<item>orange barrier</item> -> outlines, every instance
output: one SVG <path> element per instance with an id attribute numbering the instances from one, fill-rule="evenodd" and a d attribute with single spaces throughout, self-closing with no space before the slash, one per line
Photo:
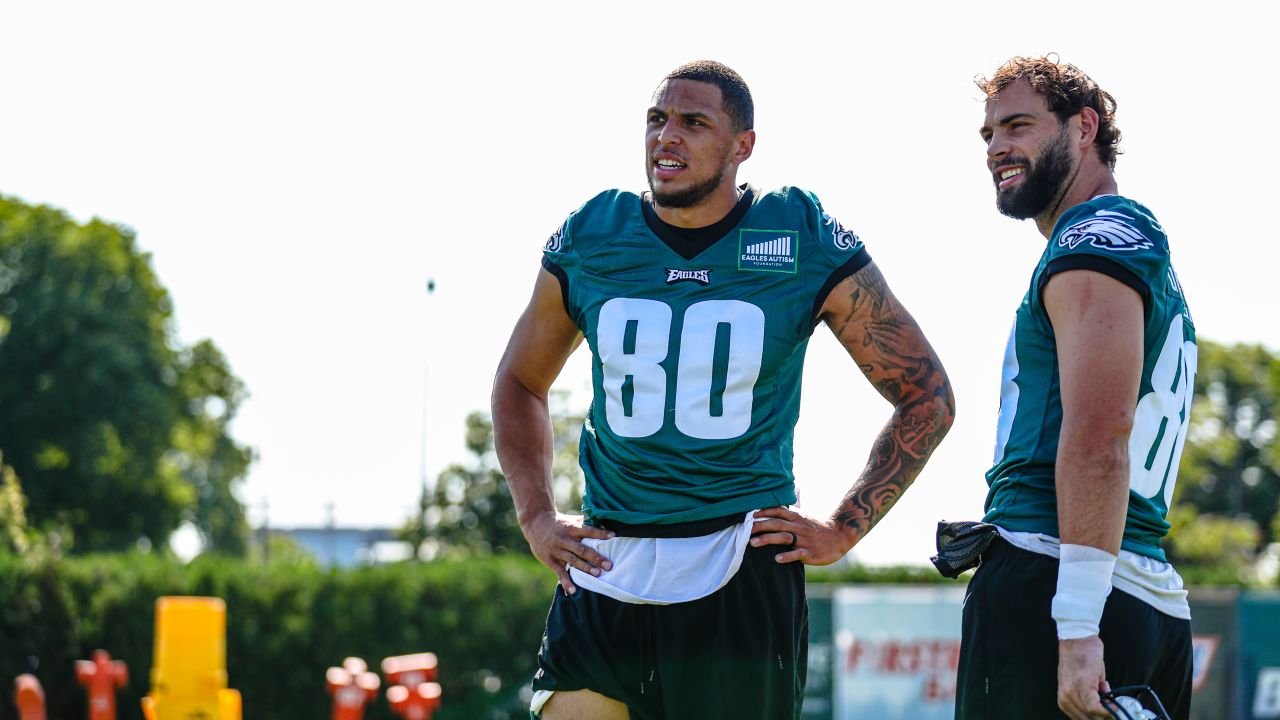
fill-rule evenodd
<path id="1" fill-rule="evenodd" d="M 419 685 L 413 690 L 401 685 L 396 685 L 388 688 L 387 693 L 388 701 L 395 712 L 408 720 L 430 720 L 431 716 L 440 706 L 441 686 L 434 682 L 427 682 Z"/>
<path id="2" fill-rule="evenodd" d="M 348 656 L 341 667 L 330 667 L 326 673 L 326 685 L 328 690 L 334 697 L 332 720 L 362 720 L 366 704 L 370 702 L 377 696 L 380 683 L 379 677 L 374 673 L 368 671 L 364 659 Z"/>
<path id="3" fill-rule="evenodd" d="M 437 675 L 438 660 L 434 653 L 420 653 L 409 655 L 389 657 L 383 660 L 382 669 L 391 685 L 387 690 L 387 698 L 393 710 L 407 720 L 430 720 L 431 715 L 440 708 L 442 691 L 440 685 L 434 681 Z"/>
<path id="4" fill-rule="evenodd" d="M 79 660 L 75 662 L 75 670 L 78 681 L 85 686 L 88 694 L 88 720 L 116 720 L 116 689 L 126 687 L 128 680 L 127 665 L 122 661 L 113 661 L 106 650 L 95 650 L 92 660 Z"/>
<path id="5" fill-rule="evenodd" d="M 28 674 L 18 675 L 15 681 L 15 703 L 17 708 L 19 720 L 47 720 L 46 707 L 44 691 L 39 681 L 34 675 Z"/>

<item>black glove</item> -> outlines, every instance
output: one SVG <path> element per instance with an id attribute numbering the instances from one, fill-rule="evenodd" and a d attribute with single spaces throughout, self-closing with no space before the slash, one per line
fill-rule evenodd
<path id="1" fill-rule="evenodd" d="M 964 572 L 979 565 L 981 559 L 981 555 L 997 535 L 996 525 L 971 521 L 959 521 L 955 522 L 939 521 L 937 530 L 936 543 L 938 554 L 929 559 L 944 577 L 955 578 Z"/>

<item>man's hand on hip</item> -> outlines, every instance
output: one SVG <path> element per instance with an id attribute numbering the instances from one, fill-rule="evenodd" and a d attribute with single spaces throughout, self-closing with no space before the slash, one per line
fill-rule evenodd
<path id="1" fill-rule="evenodd" d="M 1086 720 L 1094 718 L 1111 718 L 1111 714 L 1102 706 L 1099 694 L 1111 690 L 1105 678 L 1103 643 L 1097 635 L 1089 637 L 1059 641 L 1058 688 L 1058 707 L 1073 720 Z"/>
<path id="2" fill-rule="evenodd" d="M 853 530 L 834 521 L 814 518 L 784 507 L 774 507 L 756 511 L 751 545 L 757 547 L 768 545 L 792 545 L 790 549 L 777 555 L 775 560 L 780 563 L 799 562 L 809 565 L 828 565 L 841 559 L 854 545 L 857 538 L 853 536 Z"/>
<path id="3" fill-rule="evenodd" d="M 547 511 L 531 518 L 522 529 L 535 557 L 555 573 L 559 583 L 566 593 L 573 594 L 578 590 L 569 577 L 568 566 L 595 576 L 613 568 L 610 560 L 581 542 L 584 538 L 608 539 L 614 537 L 614 533 L 598 528 L 585 525 L 583 516 L 562 514 L 552 511 Z"/>

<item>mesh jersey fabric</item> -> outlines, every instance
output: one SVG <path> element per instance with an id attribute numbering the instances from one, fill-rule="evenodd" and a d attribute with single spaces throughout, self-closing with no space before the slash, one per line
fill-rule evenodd
<path id="1" fill-rule="evenodd" d="M 860 239 L 824 211 L 816 196 L 792 186 L 761 193 L 744 186 L 745 213 L 718 239 L 688 258 L 657 234 L 644 217 L 644 197 L 620 190 L 605 191 L 576 210 L 546 244 L 543 264 L 561 283 L 566 310 L 591 347 L 594 397 L 581 434 L 580 457 L 586 480 L 583 509 L 589 520 L 605 519 L 634 524 L 683 523 L 796 503 L 792 471 L 792 434 L 798 417 L 803 360 L 819 307 L 834 284 L 871 261 Z"/>
<path id="2" fill-rule="evenodd" d="M 1103 195 L 1070 208 L 1058 220 L 1015 317 L 1003 365 L 1000 409 L 994 463 L 986 476 L 990 486 L 984 520 L 1009 530 L 1059 537 L 1054 472 L 1062 419 L 1062 409 L 1055 336 L 1041 296 L 1045 286 L 1056 273 L 1079 269 L 1102 272 L 1130 286 L 1142 296 L 1144 307 L 1143 367 L 1130 440 L 1130 493 L 1122 549 L 1164 562 L 1166 558 L 1160 542 L 1170 528 L 1166 519 L 1176 480 L 1178 463 L 1187 432 L 1196 367 L 1195 328 L 1172 263 L 1166 233 L 1147 208 L 1121 195 Z"/>

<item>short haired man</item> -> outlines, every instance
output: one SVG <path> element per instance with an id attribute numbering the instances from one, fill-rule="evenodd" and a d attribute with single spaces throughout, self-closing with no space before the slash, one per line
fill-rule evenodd
<path id="1" fill-rule="evenodd" d="M 987 96 L 982 135 L 1000 212 L 1018 219 L 1032 219 L 1048 242 L 1018 310 L 1005 356 L 995 462 L 989 473 L 985 521 L 999 529 L 969 587 L 965 603 L 956 718 L 1109 717 L 1099 693 L 1126 685 L 1150 685 L 1175 718 L 1188 717 L 1191 688 L 1190 614 L 1182 582 L 1160 548 L 1188 422 L 1197 359 L 1194 326 L 1172 265 L 1165 233 L 1148 208 L 1118 194 L 1113 170 L 1119 148 L 1114 99 L 1079 69 L 1050 57 L 1016 58 L 979 83 Z"/>
<path id="2" fill-rule="evenodd" d="M 604 192 L 580 207 L 548 241 L 532 300 L 517 324 L 495 379 L 493 410 L 497 448 L 530 549 L 559 579 L 541 648 L 532 711 L 546 719 L 779 719 L 799 716 L 806 667 L 807 625 L 803 565 L 834 563 L 865 535 L 914 479 L 953 421 L 954 403 L 945 373 L 920 329 L 892 294 L 859 238 L 826 214 L 814 195 L 791 187 L 766 193 L 736 182 L 737 168 L 751 156 L 755 139 L 751 94 L 738 74 L 717 62 L 694 62 L 676 69 L 659 84 L 647 114 L 645 165 L 651 193 Z M 803 359 L 809 336 L 824 321 L 894 410 L 863 471 L 839 507 L 827 518 L 810 517 L 786 508 L 796 502 L 791 463 Z M 556 513 L 550 485 L 551 437 L 546 394 L 570 354 L 585 337 L 592 351 L 594 396 L 581 436 L 585 518 Z"/>

